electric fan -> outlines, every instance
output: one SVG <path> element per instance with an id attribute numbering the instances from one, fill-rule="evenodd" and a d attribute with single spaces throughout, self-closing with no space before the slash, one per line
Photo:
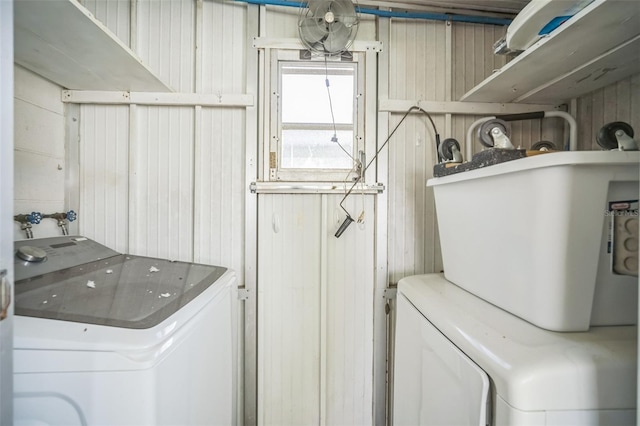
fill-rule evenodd
<path id="1" fill-rule="evenodd" d="M 300 39 L 309 50 L 327 55 L 337 55 L 346 51 L 355 38 L 359 21 L 354 4 L 349 0 L 309 0 L 301 11 L 298 24 Z"/>

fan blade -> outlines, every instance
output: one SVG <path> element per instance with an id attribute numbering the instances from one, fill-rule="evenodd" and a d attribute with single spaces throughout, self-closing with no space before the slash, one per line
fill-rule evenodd
<path id="1" fill-rule="evenodd" d="M 322 19 L 324 19 L 325 14 L 330 11 L 331 0 L 311 0 L 308 4 L 308 8 L 310 12 L 312 17 Z"/>
<path id="2" fill-rule="evenodd" d="M 324 24 L 324 21 L 316 18 L 306 18 L 300 22 L 299 29 L 301 37 L 305 41 L 310 45 L 320 41 L 328 34 L 328 30 Z"/>
<path id="3" fill-rule="evenodd" d="M 336 0 L 332 2 L 331 7 L 332 12 L 334 13 L 336 22 L 342 22 L 345 26 L 350 27 L 356 24 L 357 18 L 355 8 L 352 2 L 348 0 Z"/>
<path id="4" fill-rule="evenodd" d="M 335 22 L 329 26 L 329 33 L 323 43 L 325 50 L 330 53 L 338 53 L 344 50 L 348 42 L 351 31 L 347 26 L 339 22 Z"/>

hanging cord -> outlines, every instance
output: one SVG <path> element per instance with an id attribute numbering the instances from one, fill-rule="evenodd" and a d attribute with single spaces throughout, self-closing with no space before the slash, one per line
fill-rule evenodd
<path id="1" fill-rule="evenodd" d="M 342 146 L 338 140 L 337 136 L 337 132 L 334 114 L 332 103 L 332 99 L 330 89 L 330 84 L 328 76 L 328 70 L 327 57 L 325 54 L 324 58 L 325 66 L 325 82 L 327 90 L 328 97 L 331 115 L 333 128 L 334 133 L 331 141 L 336 143 L 349 157 L 354 162 L 356 161 L 351 154 Z"/>
<path id="2" fill-rule="evenodd" d="M 361 173 L 356 179 L 339 204 L 341 208 L 347 216 L 336 233 L 335 235 L 338 239 L 346 229 L 354 220 L 344 206 L 343 203 L 352 192 L 355 187 L 361 180 L 369 166 L 376 160 L 381 151 L 387 144 L 403 122 L 410 113 L 415 110 L 418 110 L 425 114 L 429 120 L 434 130 L 436 143 L 436 150 L 438 161 L 439 163 L 441 160 L 439 153 L 440 137 L 433 120 L 430 115 L 425 110 L 418 106 L 413 106 L 407 110 L 401 119 L 370 161 L 363 169 Z"/>

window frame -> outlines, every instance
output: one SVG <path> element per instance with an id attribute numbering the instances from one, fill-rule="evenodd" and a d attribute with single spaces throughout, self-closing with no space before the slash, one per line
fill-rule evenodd
<path id="1" fill-rule="evenodd" d="M 271 57 L 271 75 L 270 84 L 271 104 L 269 145 L 267 154 L 269 159 L 269 171 L 267 180 L 274 181 L 329 182 L 349 182 L 356 178 L 357 174 L 354 168 L 282 168 L 282 132 L 285 127 L 296 127 L 282 124 L 281 71 L 281 65 L 296 63 L 304 64 L 317 63 L 324 67 L 325 57 L 321 55 L 300 59 L 304 51 L 288 49 L 273 49 Z M 353 145 L 353 158 L 359 158 L 360 152 L 366 153 L 365 140 L 365 100 L 364 91 L 365 73 L 364 54 L 360 52 L 353 52 L 351 62 L 356 65 L 353 103 L 354 118 L 353 129 L 354 134 Z M 326 57 L 327 62 L 336 63 L 346 62 L 339 57 Z M 338 130 L 343 126 L 336 124 Z M 334 126 L 330 125 L 332 131 Z"/>

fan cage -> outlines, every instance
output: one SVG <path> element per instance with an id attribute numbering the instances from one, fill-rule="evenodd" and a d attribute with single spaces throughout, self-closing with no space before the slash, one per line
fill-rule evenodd
<path id="1" fill-rule="evenodd" d="M 360 18 L 357 5 L 349 0 L 323 0 L 304 3 L 300 10 L 298 26 L 300 40 L 309 51 L 324 56 L 340 56 L 349 51 L 357 35 Z M 334 14 L 333 12 L 337 8 L 340 13 Z"/>

